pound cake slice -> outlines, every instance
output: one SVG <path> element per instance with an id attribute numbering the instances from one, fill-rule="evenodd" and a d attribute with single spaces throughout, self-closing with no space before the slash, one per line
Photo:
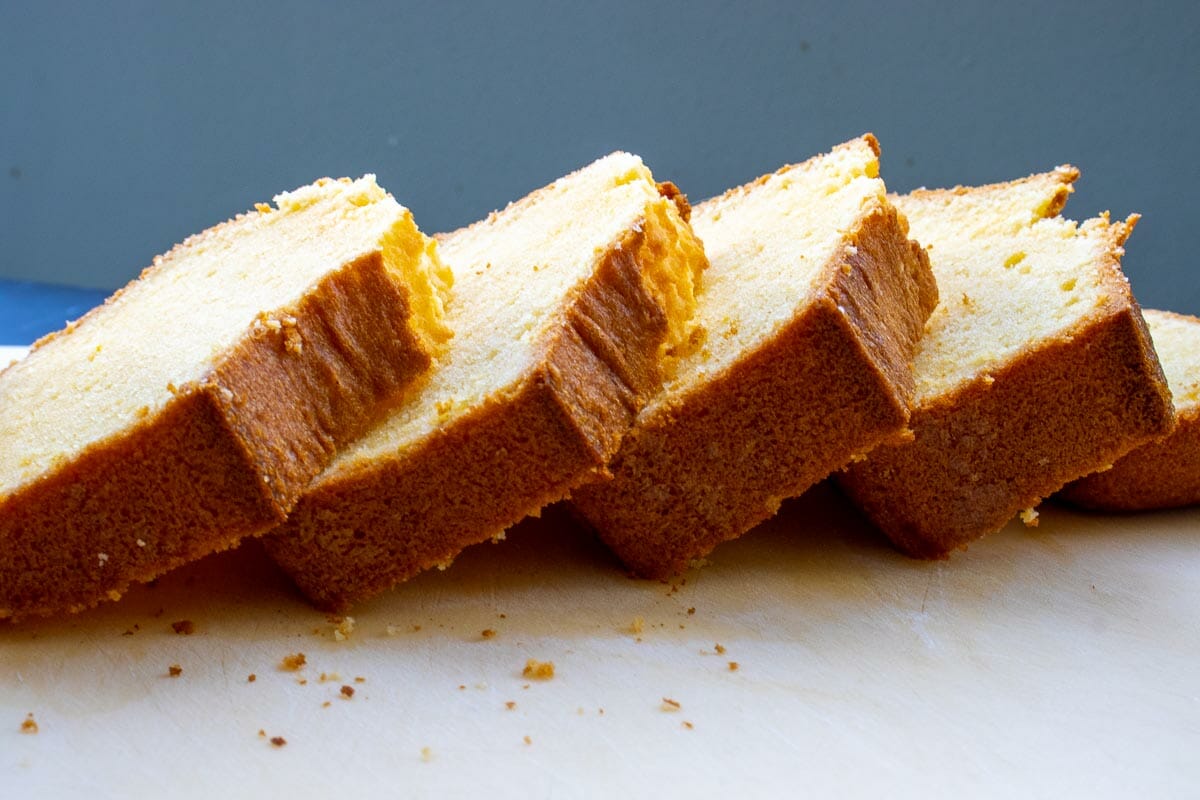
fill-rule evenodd
<path id="1" fill-rule="evenodd" d="M 37 343 L 27 357 L 0 373 L 0 617 L 82 610 L 188 561 L 279 525 L 305 486 L 327 465 L 338 447 L 355 438 L 397 401 L 405 386 L 426 370 L 449 333 L 442 318 L 442 295 L 452 278 L 436 257 L 436 245 L 417 229 L 410 214 L 368 176 L 355 181 L 320 181 L 188 239 L 154 262 L 141 276 L 77 322 Z"/>
<path id="2" fill-rule="evenodd" d="M 1124 245 L 1138 218 L 1112 223 L 1106 214 L 1079 225 L 1058 216 L 1079 174 L 1072 166 L 1001 185 L 914 192 L 895 201 L 909 219 L 914 236 L 928 247 L 942 297 L 913 360 L 917 391 L 909 442 L 879 448 L 839 476 L 842 487 L 903 552 L 932 559 L 1004 526 L 1017 512 L 1031 508 L 1069 481 L 1103 467 L 1135 447 L 1165 434 L 1173 424 L 1172 403 L 1139 308 L 1119 267 Z"/>
<path id="3" fill-rule="evenodd" d="M 711 264 L 696 315 L 707 336 L 699 349 L 680 359 L 676 375 L 642 412 L 610 468 L 613 478 L 580 488 L 572 494 L 572 504 L 633 572 L 661 579 L 680 572 L 723 541 L 736 537 L 775 513 L 782 500 L 799 494 L 850 459 L 905 430 L 912 384 L 909 364 L 917 338 L 938 297 L 925 252 L 908 238 L 906 221 L 894 209 L 878 176 L 878 142 L 869 134 L 799 165 L 789 166 L 696 207 L 693 228 L 704 242 Z"/>
<path id="4" fill-rule="evenodd" d="M 1088 476 L 1069 485 L 1059 496 L 1079 506 L 1100 510 L 1131 511 L 1169 508 L 1200 504 L 1200 318 L 1147 309 L 1144 315 L 1169 387 L 1177 414 L 1177 427 L 1167 438 L 1136 449 L 1117 461 L 1110 469 Z"/>
<path id="5" fill-rule="evenodd" d="M 456 286 L 446 315 L 457 336 L 418 396 L 349 449 L 311 486 L 284 527 L 267 539 L 267 550 L 317 605 L 337 611 L 433 566 L 445 567 L 465 546 L 501 537 L 506 528 L 602 472 L 641 406 L 661 386 L 662 372 L 688 340 L 696 285 L 706 264 L 703 249 L 687 224 L 687 202 L 668 185 L 658 187 L 639 157 L 618 152 L 560 180 L 472 226 L 441 238 L 441 254 L 456 272 Z"/>

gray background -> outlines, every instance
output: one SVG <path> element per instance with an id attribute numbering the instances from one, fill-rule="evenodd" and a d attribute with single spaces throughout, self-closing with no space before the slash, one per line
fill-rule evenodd
<path id="1" fill-rule="evenodd" d="M 698 200 L 870 129 L 882 141 L 884 178 L 894 190 L 1008 179 L 1071 161 L 1084 171 L 1067 215 L 1141 212 L 1146 216 L 1129 245 L 1126 269 L 1144 305 L 1200 313 L 1200 281 L 1195 266 L 1197 89 L 1200 76 L 1200 4 L 953 3 L 598 3 L 583 5 L 515 0 L 488 4 L 260 3 L 16 3 L 0 0 L 0 276 L 100 287 L 118 287 L 182 237 L 313 178 L 375 172 L 428 232 L 455 228 L 608 151 L 628 148 Z"/>

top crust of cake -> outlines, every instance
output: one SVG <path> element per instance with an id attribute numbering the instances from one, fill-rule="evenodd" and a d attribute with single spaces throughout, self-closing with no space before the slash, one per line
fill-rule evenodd
<path id="1" fill-rule="evenodd" d="M 430 346 L 447 340 L 449 331 L 442 322 L 442 299 L 451 276 L 437 259 L 434 243 L 419 233 L 410 214 L 368 176 L 355 180 L 325 180 L 276 197 L 277 208 L 265 205 L 186 240 L 143 271 L 141 277 L 64 331 L 39 340 L 27 358 L 0 374 L 0 406 L 10 410 L 0 417 L 0 495 L 8 494 L 77 456 L 88 446 L 120 435 L 156 413 L 214 369 L 218 358 L 256 326 L 278 331 L 294 322 L 272 314 L 295 303 L 335 265 L 346 265 L 365 255 L 382 250 L 385 265 L 405 278 L 413 313 L 412 327 Z"/>
<path id="2" fill-rule="evenodd" d="M 644 417 L 674 403 L 706 383 L 772 337 L 812 301 L 814 291 L 824 290 L 823 271 L 844 243 L 838 226 L 888 204 L 884 182 L 878 178 L 879 143 L 870 134 L 835 147 L 830 153 L 781 169 L 694 207 L 691 225 L 703 242 L 711 260 L 734 265 L 753 264 L 753 268 L 710 269 L 706 276 L 704 291 L 697 306 L 695 323 L 702 332 L 703 342 L 680 359 L 675 375 L 645 410 Z"/>
<path id="3" fill-rule="evenodd" d="M 378 458 L 397 458 L 433 431 L 486 402 L 518 391 L 523 378 L 542 358 L 548 332 L 564 323 L 563 312 L 592 276 L 598 258 L 613 248 L 619 249 L 628 230 L 640 230 L 649 214 L 665 217 L 676 203 L 663 195 L 639 157 L 619 151 L 557 181 L 469 227 L 438 237 L 442 258 L 454 267 L 456 281 L 446 320 L 457 335 L 427 381 L 411 401 L 340 456 L 319 482 L 369 466 Z M 668 332 L 663 355 L 671 355 L 687 340 L 699 274 L 676 270 L 679 266 L 702 263 L 702 259 L 659 259 L 651 262 L 644 277 L 666 313 Z"/>

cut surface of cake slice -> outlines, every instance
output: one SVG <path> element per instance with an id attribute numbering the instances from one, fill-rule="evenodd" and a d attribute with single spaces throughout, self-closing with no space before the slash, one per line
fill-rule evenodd
<path id="1" fill-rule="evenodd" d="M 915 437 L 909 442 L 881 447 L 840 475 L 840 484 L 874 522 L 901 549 L 914 557 L 939 557 L 1001 527 L 1073 479 L 1102 467 L 1136 446 L 1164 435 L 1174 423 L 1171 401 L 1139 309 L 1119 265 L 1124 243 L 1138 218 L 1112 223 L 1106 215 L 1078 224 L 1058 216 L 1079 173 L 1073 167 L 1004 184 L 946 190 L 921 190 L 895 200 L 909 219 L 914 236 L 928 247 L 941 296 L 913 362 L 917 394 L 911 425 Z"/>
<path id="2" fill-rule="evenodd" d="M 448 335 L 441 305 L 451 277 L 436 257 L 436 244 L 417 229 L 410 214 L 368 176 L 358 180 L 318 181 L 184 241 L 84 318 L 36 343 L 27 357 L 0 373 L 0 618 L 81 610 L 168 569 L 279 525 L 307 483 L 328 464 L 337 448 L 355 438 L 398 400 L 406 385 L 426 370 Z"/>
<path id="3" fill-rule="evenodd" d="M 1169 508 L 1200 504 L 1200 319 L 1191 316 L 1146 309 L 1144 315 L 1169 387 L 1177 415 L 1177 427 L 1166 439 L 1139 447 L 1118 460 L 1110 469 L 1083 478 L 1069 485 L 1059 496 L 1070 502 L 1086 508 L 1114 511 L 1134 511 Z"/>
<path id="4" fill-rule="evenodd" d="M 711 264 L 695 317 L 706 333 L 701 346 L 681 359 L 675 375 L 646 407 L 610 467 L 612 478 L 576 489 L 571 503 L 631 570 L 643 576 L 666 578 L 775 513 L 783 499 L 795 496 L 851 459 L 905 430 L 912 385 L 909 363 L 917 337 L 938 296 L 924 251 L 908 238 L 906 224 L 890 203 L 878 171 L 878 143 L 869 134 L 799 165 L 789 166 L 696 207 L 692 226 L 705 245 Z"/>
<path id="5" fill-rule="evenodd" d="M 702 246 L 686 223 L 686 201 L 667 186 L 659 187 L 638 157 L 617 152 L 530 195 L 472 226 L 440 238 L 441 254 L 457 275 L 446 318 L 457 334 L 418 396 L 346 451 L 312 485 L 286 524 L 266 540 L 268 551 L 317 605 L 337 611 L 430 567 L 447 565 L 464 547 L 501 536 L 506 529 L 602 471 L 646 398 L 656 392 L 676 353 L 687 344 L 697 281 L 706 264 Z"/>

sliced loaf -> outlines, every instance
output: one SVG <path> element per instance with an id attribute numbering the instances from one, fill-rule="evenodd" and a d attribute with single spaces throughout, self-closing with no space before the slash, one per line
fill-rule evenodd
<path id="1" fill-rule="evenodd" d="M 1138 217 L 1112 224 L 1106 215 L 1078 225 L 1058 216 L 1079 174 L 1073 167 L 1061 167 L 1055 171 L 1004 184 L 913 193 L 894 200 L 909 219 L 914 236 L 928 247 L 941 296 L 913 362 L 917 389 L 910 442 L 881 447 L 840 475 L 841 486 L 900 549 L 917 557 L 939 557 L 1000 527 L 1073 479 L 1109 464 L 1131 449 L 1165 434 L 1174 423 L 1170 397 L 1139 309 L 1119 268 L 1124 244 Z"/>
<path id="2" fill-rule="evenodd" d="M 692 222 L 712 261 L 696 315 L 707 336 L 700 348 L 681 359 L 675 375 L 644 410 L 610 467 L 613 478 L 577 489 L 571 496 L 574 506 L 634 573 L 666 578 L 774 513 L 784 498 L 793 497 L 846 462 L 904 431 L 913 387 L 909 364 L 917 338 L 938 296 L 924 250 L 908 239 L 906 223 L 893 207 L 878 176 L 878 143 L 869 134 L 799 165 L 789 166 L 696 207 Z"/>
<path id="3" fill-rule="evenodd" d="M 1098 510 L 1131 511 L 1167 508 L 1200 504 L 1200 318 L 1163 311 L 1145 310 L 1145 319 L 1169 385 L 1177 414 L 1178 426 L 1166 439 L 1137 448 L 1119 460 L 1108 470 L 1091 475 L 1069 485 L 1059 496 L 1077 505 Z"/>
<path id="4" fill-rule="evenodd" d="M 466 546 L 502 536 L 505 529 L 603 471 L 644 401 L 660 388 L 663 362 L 687 342 L 696 282 L 706 265 L 703 249 L 686 222 L 687 203 L 669 187 L 658 187 L 639 158 L 618 152 L 556 182 L 476 224 L 440 239 L 441 254 L 455 270 L 456 284 L 446 315 L 457 336 L 417 397 L 345 452 L 312 485 L 286 524 L 267 540 L 268 551 L 316 604 L 340 610 L 432 566 L 445 566 Z"/>
<path id="5" fill-rule="evenodd" d="M 450 277 L 409 213 L 368 176 L 356 181 L 320 181 L 188 239 L 146 269 L 140 277 L 76 323 L 38 342 L 27 357 L 0 373 L 0 617 L 82 610 L 168 569 L 279 525 L 307 483 L 326 466 L 339 446 L 361 434 L 429 364 L 449 332 L 442 320 L 442 294 Z"/>

